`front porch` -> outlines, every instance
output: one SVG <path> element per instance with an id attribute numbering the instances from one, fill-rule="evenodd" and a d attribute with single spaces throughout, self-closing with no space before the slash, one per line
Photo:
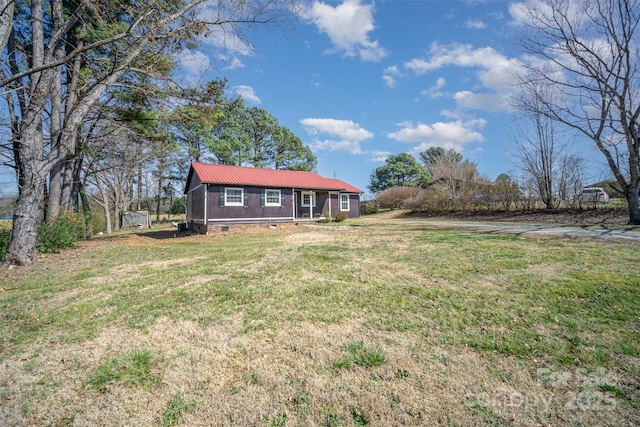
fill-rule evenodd
<path id="1" fill-rule="evenodd" d="M 327 191 L 299 190 L 295 190 L 295 204 L 294 202 L 295 210 L 294 217 L 296 221 L 317 221 L 323 219 L 328 215 L 331 217 L 337 212 L 332 212 L 331 199 L 331 193 Z"/>

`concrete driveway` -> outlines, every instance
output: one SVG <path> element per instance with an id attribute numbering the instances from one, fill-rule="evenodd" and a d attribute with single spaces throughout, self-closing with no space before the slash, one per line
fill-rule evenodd
<path id="1" fill-rule="evenodd" d="M 366 222 L 370 222 L 421 226 L 439 228 L 471 229 L 489 233 L 500 233 L 522 235 L 538 235 L 571 237 L 617 239 L 636 241 L 640 242 L 640 226 L 630 226 L 611 229 L 596 225 L 583 226 L 515 223 L 470 221 L 410 218 L 376 218 L 372 216 L 360 219 Z"/>

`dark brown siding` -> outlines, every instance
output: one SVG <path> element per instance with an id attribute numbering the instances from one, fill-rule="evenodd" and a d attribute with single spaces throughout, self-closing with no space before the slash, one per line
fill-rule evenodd
<path id="1" fill-rule="evenodd" d="M 262 188 L 245 187 L 244 190 L 247 194 L 247 206 L 226 206 L 220 207 L 220 191 L 224 192 L 224 187 L 209 185 L 208 190 L 207 216 L 210 222 L 223 222 L 228 219 L 230 222 L 235 221 L 252 221 L 250 222 L 288 220 L 290 221 L 293 215 L 293 198 L 291 189 L 281 188 L 281 197 L 284 198 L 284 206 L 273 207 L 269 206 L 261 207 L 261 194 L 263 190 Z"/>
<path id="2" fill-rule="evenodd" d="M 192 191 L 187 193 L 187 221 L 196 220 L 204 221 L 204 197 L 206 185 L 202 185 L 198 187 L 193 187 Z"/>
<path id="3" fill-rule="evenodd" d="M 360 198 L 358 194 L 349 194 L 349 211 L 344 211 L 348 216 L 350 218 L 358 218 L 360 215 L 359 200 Z M 340 199 L 341 195 L 346 193 L 342 193 L 340 194 L 332 194 L 331 201 L 331 211 L 333 218 L 337 213 L 342 212 L 340 208 Z"/>
<path id="4" fill-rule="evenodd" d="M 316 195 L 317 200 L 316 202 L 316 206 L 314 209 L 314 216 L 322 216 L 326 215 L 324 214 L 329 211 L 329 204 L 330 200 L 329 197 L 329 193 L 317 192 Z"/>
<path id="5" fill-rule="evenodd" d="M 189 186 L 190 187 L 186 188 L 185 193 L 187 193 L 194 188 L 198 187 L 201 183 L 201 181 L 197 174 L 196 175 L 195 173 L 190 176 Z"/>
<path id="6" fill-rule="evenodd" d="M 360 216 L 360 196 L 357 194 L 350 194 L 349 196 L 350 200 L 350 204 L 349 205 L 350 209 L 348 213 L 350 219 L 351 218 L 359 218 Z"/>
<path id="7" fill-rule="evenodd" d="M 331 213 L 333 219 L 336 215 L 339 211 L 340 213 L 339 202 L 339 194 L 331 194 Z"/>

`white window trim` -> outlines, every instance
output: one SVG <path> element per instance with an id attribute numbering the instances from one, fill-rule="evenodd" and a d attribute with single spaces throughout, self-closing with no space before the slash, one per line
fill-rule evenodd
<path id="1" fill-rule="evenodd" d="M 244 188 L 226 187 L 225 188 L 224 205 L 227 206 L 240 206 L 240 207 L 244 206 Z M 228 190 L 240 191 L 240 202 L 229 202 L 228 199 Z"/>
<path id="2" fill-rule="evenodd" d="M 350 211 L 350 199 L 349 194 L 340 193 L 340 211 L 342 212 L 346 211 Z M 343 207 L 343 202 L 342 198 L 345 196 L 346 196 L 347 207 L 345 210 Z"/>
<path id="3" fill-rule="evenodd" d="M 265 206 L 268 207 L 279 207 L 281 206 L 282 198 L 282 194 L 281 190 L 277 189 L 266 189 L 264 199 L 265 197 Z M 278 201 L 276 202 L 268 202 L 268 193 L 271 192 L 277 192 L 278 194 Z"/>
<path id="4" fill-rule="evenodd" d="M 312 207 L 316 207 L 316 200 L 317 202 L 316 192 L 311 192 L 312 206 L 310 206 L 307 202 L 306 204 L 304 203 L 305 195 L 309 195 L 309 191 L 302 191 L 301 194 L 301 207 Z"/>

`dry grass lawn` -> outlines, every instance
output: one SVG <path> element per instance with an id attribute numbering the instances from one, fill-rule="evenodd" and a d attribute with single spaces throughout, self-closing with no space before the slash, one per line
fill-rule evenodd
<path id="1" fill-rule="evenodd" d="M 420 226 L 348 225 L 337 227 L 289 227 L 163 239 L 157 234 L 134 234 L 83 242 L 77 249 L 43 257 L 31 268 L 0 271 L 0 425 L 105 426 L 141 425 L 230 426 L 393 426 L 397 425 L 640 426 L 640 268 L 634 243 L 486 235 L 452 230 L 431 230 Z"/>

